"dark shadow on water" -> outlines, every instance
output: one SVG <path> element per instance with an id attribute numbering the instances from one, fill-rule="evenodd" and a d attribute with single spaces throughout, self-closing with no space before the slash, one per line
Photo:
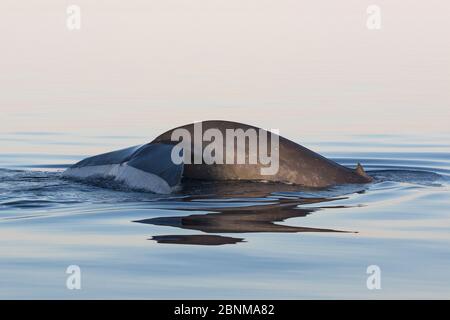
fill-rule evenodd
<path id="1" fill-rule="evenodd" d="M 201 208 L 194 206 L 186 206 L 182 211 L 193 211 L 197 213 L 177 216 L 166 216 L 139 220 L 135 222 L 160 226 L 167 226 L 198 231 L 209 234 L 250 233 L 264 232 L 283 233 L 324 232 L 350 232 L 341 230 L 294 226 L 279 223 L 291 218 L 305 217 L 314 212 L 316 208 L 300 208 L 299 205 L 305 204 L 320 203 L 332 201 L 337 198 L 306 198 L 294 197 L 293 187 L 285 186 L 283 190 L 288 189 L 285 197 L 280 196 L 280 185 L 242 182 L 237 184 L 233 183 L 207 183 L 208 193 L 214 193 L 214 197 L 205 197 L 204 192 L 205 185 L 201 186 L 197 185 L 195 190 L 189 198 L 183 199 L 191 204 L 202 203 Z M 227 237 L 216 235 L 161 235 L 150 238 L 160 243 L 203 245 L 212 245 L 235 244 L 243 241 L 245 239 Z M 253 202 L 246 205 L 246 200 Z M 218 201 L 222 206 L 217 207 Z M 200 209 L 204 214 L 198 213 Z M 273 195 L 277 191 L 277 196 Z M 247 188 L 238 188 L 243 186 Z"/>
<path id="2" fill-rule="evenodd" d="M 278 224 L 274 222 L 281 222 L 291 218 L 304 217 L 314 211 L 313 209 L 302 209 L 296 208 L 297 203 L 279 203 L 274 205 L 265 205 L 237 208 L 211 209 L 219 212 L 203 214 L 197 214 L 182 216 L 160 217 L 141 220 L 135 222 L 164 226 L 178 227 L 179 228 L 200 231 L 207 233 L 243 233 L 266 232 L 342 232 L 337 230 L 293 226 Z"/>
<path id="3" fill-rule="evenodd" d="M 159 236 L 154 236 L 149 240 L 154 240 L 159 243 L 166 244 L 175 244 L 198 245 L 216 245 L 235 244 L 240 242 L 244 242 L 244 239 L 240 238 L 236 238 L 217 235 L 163 235 Z"/>

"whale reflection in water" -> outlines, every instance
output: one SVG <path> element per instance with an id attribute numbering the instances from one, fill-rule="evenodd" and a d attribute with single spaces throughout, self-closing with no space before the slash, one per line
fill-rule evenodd
<path id="1" fill-rule="evenodd" d="M 242 243 L 245 239 L 211 234 L 248 233 L 265 232 L 288 233 L 313 232 L 351 232 L 341 230 L 305 227 L 276 224 L 291 218 L 304 217 L 314 212 L 317 208 L 301 208 L 300 205 L 332 201 L 337 198 L 288 198 L 278 197 L 266 191 L 271 187 L 266 185 L 244 193 L 250 198 L 246 198 L 250 203 L 245 204 L 245 198 L 236 199 L 230 198 L 229 189 L 225 187 L 220 193 L 222 195 L 227 194 L 224 198 L 206 199 L 199 199 L 194 196 L 184 201 L 189 201 L 189 206 L 181 211 L 204 211 L 210 213 L 202 214 L 194 214 L 179 216 L 158 217 L 134 221 L 140 223 L 162 226 L 167 226 L 190 230 L 200 231 L 208 234 L 184 235 L 164 235 L 154 236 L 149 240 L 154 240 L 160 243 L 206 245 L 218 245 Z M 227 206 L 218 206 L 214 203 L 226 201 L 236 201 L 236 206 L 232 203 Z M 254 199 L 259 199 L 258 203 L 254 204 Z M 218 190 L 209 185 L 210 189 Z"/>
<path id="2" fill-rule="evenodd" d="M 151 239 L 163 244 L 176 244 L 199 245 L 216 245 L 235 244 L 239 242 L 243 242 L 245 239 L 239 238 L 222 236 L 218 235 L 163 235 L 159 236 L 153 236 Z"/>

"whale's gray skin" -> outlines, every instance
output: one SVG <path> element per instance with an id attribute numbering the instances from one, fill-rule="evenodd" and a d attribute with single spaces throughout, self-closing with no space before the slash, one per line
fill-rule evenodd
<path id="1" fill-rule="evenodd" d="M 324 187 L 341 184 L 350 184 L 367 183 L 373 180 L 364 171 L 360 165 L 354 170 L 340 165 L 294 142 L 279 136 L 279 169 L 277 173 L 272 175 L 265 175 L 261 174 L 261 168 L 267 166 L 260 163 L 249 164 L 249 147 L 246 148 L 246 164 L 175 164 L 171 158 L 173 149 L 180 141 L 172 141 L 172 134 L 174 130 L 182 128 L 188 130 L 194 137 L 194 124 L 189 124 L 167 131 L 148 144 L 128 148 L 91 157 L 83 160 L 70 167 L 63 173 L 64 177 L 79 179 L 83 180 L 98 177 L 106 178 L 111 177 L 118 181 L 122 182 L 132 188 L 143 189 L 158 193 L 170 193 L 178 186 L 182 178 L 219 181 L 226 180 L 240 180 L 267 181 L 287 183 L 310 187 Z M 225 138 L 227 129 L 241 129 L 245 131 L 249 129 L 259 130 L 259 128 L 245 124 L 227 121 L 214 120 L 202 122 L 202 133 L 209 129 L 219 129 Z M 205 141 L 202 150 L 211 142 Z M 238 148 L 235 143 L 235 153 Z"/>
<path id="2" fill-rule="evenodd" d="M 248 164 L 248 160 L 245 164 L 185 164 L 183 176 L 187 178 L 209 180 L 258 180 L 290 183 L 310 187 L 325 187 L 338 184 L 361 183 L 367 183 L 373 180 L 364 171 L 361 164 L 354 170 L 338 164 L 296 143 L 280 136 L 279 137 L 279 169 L 277 173 L 273 175 L 262 175 L 260 169 L 265 166 L 261 164 Z M 202 128 L 203 132 L 209 129 L 219 129 L 224 137 L 226 136 L 226 129 L 241 129 L 245 131 L 249 129 L 259 130 L 259 128 L 241 123 L 226 121 L 215 120 L 202 122 Z M 188 130 L 192 137 L 194 134 L 194 124 L 189 124 L 171 130 L 164 133 L 151 142 L 168 144 L 172 143 L 171 138 L 173 131 L 182 128 Z M 207 141 L 203 143 L 203 148 L 211 142 Z M 247 147 L 246 153 L 247 161 L 249 157 Z M 235 153 L 237 147 L 235 143 Z"/>
<path id="3" fill-rule="evenodd" d="M 141 189 L 157 193 L 164 194 L 170 193 L 179 183 L 181 179 L 183 171 L 183 164 L 174 164 L 171 159 L 171 153 L 174 146 L 169 144 L 151 143 L 132 147 L 87 158 L 77 163 L 70 167 L 63 173 L 63 177 L 81 180 L 100 178 L 111 178 L 124 184 L 133 189 Z"/>

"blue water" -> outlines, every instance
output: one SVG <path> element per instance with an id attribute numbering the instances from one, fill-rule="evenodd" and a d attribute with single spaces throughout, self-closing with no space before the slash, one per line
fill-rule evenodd
<path id="1" fill-rule="evenodd" d="M 301 189 L 295 186 L 257 183 L 188 183 L 174 194 L 164 196 L 123 189 L 119 186 L 89 185 L 61 179 L 60 174 L 67 166 L 89 155 L 146 142 L 150 137 L 87 136 L 52 133 L 17 132 L 1 135 L 0 140 L 5 151 L 0 151 L 0 298 L 202 298 L 266 298 L 270 299 L 327 298 L 450 298 L 450 138 L 444 135 L 423 137 L 394 135 L 364 135 L 323 137 L 315 136 L 297 139 L 304 145 L 347 166 L 355 166 L 359 161 L 375 179 L 374 184 L 339 186 L 323 190 Z M 77 264 L 81 269 L 81 290 L 68 290 L 66 286 L 66 267 Z M 366 268 L 375 264 L 381 269 L 381 290 L 368 290 Z"/>

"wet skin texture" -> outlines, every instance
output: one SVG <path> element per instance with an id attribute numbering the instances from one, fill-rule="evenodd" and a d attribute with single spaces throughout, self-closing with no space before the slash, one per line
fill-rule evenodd
<path id="1" fill-rule="evenodd" d="M 359 164 L 355 170 L 340 165 L 294 142 L 280 136 L 279 139 L 279 169 L 277 173 L 272 175 L 261 175 L 261 167 L 269 167 L 260 163 L 258 158 L 258 164 L 248 164 L 249 154 L 249 147 L 246 148 L 246 164 L 184 164 L 183 178 L 207 180 L 257 180 L 289 183 L 309 187 L 324 187 L 341 184 L 358 183 L 367 183 L 372 181 L 372 178 L 367 175 Z M 255 129 L 258 133 L 259 128 L 245 124 L 227 121 L 214 120 L 202 122 L 202 128 L 203 132 L 209 129 L 218 129 L 226 138 L 226 129 L 241 129 L 245 131 L 249 129 Z M 194 137 L 194 124 L 188 124 L 168 131 L 158 137 L 150 143 L 178 144 L 178 141 L 172 141 L 171 137 L 174 130 L 183 128 L 189 131 L 192 137 Z M 207 141 L 203 143 L 203 149 L 212 142 Z M 270 135 L 268 135 L 268 140 L 270 143 Z M 237 147 L 235 142 L 235 155 Z"/>

